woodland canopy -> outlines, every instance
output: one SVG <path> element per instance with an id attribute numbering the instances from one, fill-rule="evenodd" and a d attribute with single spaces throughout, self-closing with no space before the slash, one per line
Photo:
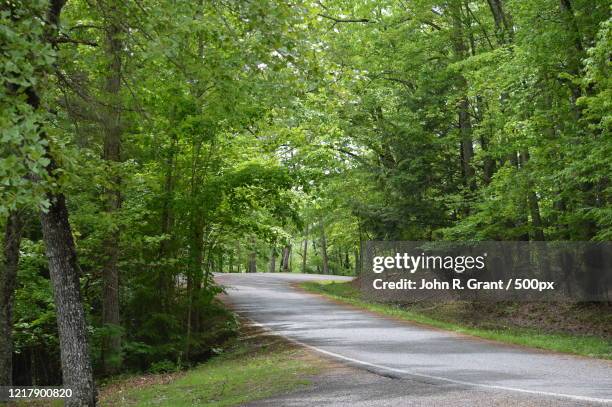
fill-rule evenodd
<path id="1" fill-rule="evenodd" d="M 0 269 L 0 384 L 69 384 L 79 405 L 94 405 L 94 379 L 129 371 L 166 371 L 208 359 L 236 328 L 235 317 L 215 299 L 223 289 L 213 280 L 213 272 L 315 272 L 353 275 L 359 272 L 361 244 L 368 240 L 610 240 L 612 236 L 611 176 L 612 172 L 611 7 L 609 0 L 252 0 L 173 1 L 165 0 L 1 0 L 0 5 L 0 224 L 5 231 Z"/>

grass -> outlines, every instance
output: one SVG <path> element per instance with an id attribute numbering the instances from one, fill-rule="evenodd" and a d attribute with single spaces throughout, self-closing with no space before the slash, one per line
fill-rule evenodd
<path id="1" fill-rule="evenodd" d="M 325 281 L 323 282 L 306 282 L 299 285 L 305 290 L 323 295 L 342 302 L 380 314 L 459 333 L 506 343 L 520 345 L 547 350 L 605 359 L 612 359 L 612 341 L 608 338 L 592 335 L 586 335 L 544 332 L 536 329 L 509 326 L 501 327 L 495 327 L 471 326 L 458 319 L 453 320 L 452 313 L 447 314 L 429 315 L 427 311 L 415 309 L 409 305 L 388 304 L 372 302 L 362 298 L 360 291 L 350 283 L 342 282 Z"/>
<path id="2" fill-rule="evenodd" d="M 305 351 L 289 344 L 280 338 L 258 333 L 240 341 L 229 351 L 197 367 L 185 372 L 162 375 L 151 375 L 136 377 L 109 384 L 101 392 L 101 406 L 206 406 L 215 407 L 240 405 L 250 401 L 265 398 L 310 384 L 309 377 L 321 370 L 321 362 L 308 355 Z"/>

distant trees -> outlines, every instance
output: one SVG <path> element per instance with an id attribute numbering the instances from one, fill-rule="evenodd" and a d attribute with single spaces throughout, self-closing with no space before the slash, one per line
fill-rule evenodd
<path id="1" fill-rule="evenodd" d="M 602 58 L 601 48 L 609 39 L 609 4 L 575 0 L 566 1 L 546 0 L 528 2 L 484 1 L 465 1 L 374 4 L 355 0 L 348 9 L 337 3 L 326 2 L 320 27 L 331 27 L 324 37 L 328 47 L 321 59 L 333 74 L 326 88 L 309 97 L 311 110 L 299 126 L 312 137 L 328 157 L 313 164 L 330 174 L 319 182 L 335 186 L 333 207 L 346 211 L 328 220 L 329 225 L 345 222 L 346 216 L 356 216 L 362 232 L 375 239 L 589 240 L 608 239 L 612 225 L 602 214 L 609 210 L 611 164 L 602 157 L 611 151 L 604 135 L 610 131 L 599 97 L 610 82 L 588 73 L 610 67 Z M 312 168 L 313 147 L 298 147 L 295 161 Z M 328 16 L 343 16 L 342 25 Z M 357 247 L 355 229 L 352 246 Z"/>

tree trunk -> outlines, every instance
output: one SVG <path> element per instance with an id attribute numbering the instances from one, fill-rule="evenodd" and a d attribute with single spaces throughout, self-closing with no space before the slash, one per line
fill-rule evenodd
<path id="1" fill-rule="evenodd" d="M 254 250 L 249 253 L 248 268 L 247 272 L 250 273 L 256 273 L 257 271 L 257 264 L 256 251 Z"/>
<path id="2" fill-rule="evenodd" d="M 543 232 L 543 228 L 537 196 L 534 190 L 533 183 L 529 179 L 529 174 L 527 174 L 528 179 L 527 184 L 527 201 L 531 219 L 531 224 L 533 232 L 533 240 L 540 241 L 544 241 L 545 237 Z M 529 160 L 529 152 L 526 150 L 522 150 L 520 154 L 522 169 L 525 170 L 524 166 L 526 165 Z"/>
<path id="3" fill-rule="evenodd" d="M 458 102 L 458 121 L 460 140 L 460 152 L 462 172 L 464 177 L 464 184 L 471 190 L 475 189 L 474 169 L 472 167 L 472 160 L 474 156 L 472 134 L 472 127 L 469 112 L 470 103 L 466 94 L 467 90 L 467 81 L 461 74 L 458 79 L 460 83 L 460 91 L 462 94 Z M 456 6 L 451 10 L 453 21 L 453 34 L 452 41 L 457 60 L 460 61 L 467 57 L 467 49 L 465 41 L 465 33 L 462 20 L 460 6 Z"/>
<path id="4" fill-rule="evenodd" d="M 239 242 L 237 242 L 237 272 L 240 273 L 241 273 L 241 247 Z"/>
<path id="5" fill-rule="evenodd" d="M 363 258 L 363 254 L 365 246 L 364 241 L 364 235 L 362 226 L 361 221 L 358 224 L 359 245 L 357 249 L 356 254 L 358 257 L 356 261 L 356 271 L 358 275 L 362 272 Z"/>
<path id="6" fill-rule="evenodd" d="M 193 308 L 194 300 L 198 295 L 202 279 L 202 266 L 204 245 L 203 242 L 203 230 L 198 218 L 193 215 L 191 224 L 190 259 L 190 263 L 187 275 L 187 284 L 188 306 L 186 322 L 187 323 L 186 332 L 186 338 L 185 359 L 189 360 L 190 347 L 191 343 L 191 336 L 193 329 L 193 322 L 198 318 Z"/>
<path id="7" fill-rule="evenodd" d="M 580 76 L 580 72 L 582 64 L 582 58 L 584 58 L 585 52 L 577 22 L 575 17 L 571 0 L 560 0 L 560 5 L 561 13 L 568 31 L 570 32 L 573 40 L 573 49 L 568 49 L 568 70 L 571 75 L 576 76 Z M 571 99 L 576 120 L 581 117 L 581 108 L 576 105 L 578 98 L 582 95 L 582 91 L 579 85 L 570 80 L 565 80 L 571 92 Z"/>
<path id="8" fill-rule="evenodd" d="M 303 243 L 303 248 L 302 267 L 302 273 L 306 273 L 307 269 L 307 257 L 308 241 L 308 237 L 306 234 L 306 236 Z"/>
<path id="9" fill-rule="evenodd" d="M 349 251 L 347 250 L 349 249 L 345 250 L 345 265 L 344 267 L 348 270 L 350 270 L 351 267 L 350 266 Z"/>
<path id="10" fill-rule="evenodd" d="M 290 261 L 291 245 L 286 245 L 283 250 L 282 263 L 282 272 L 290 272 Z"/>
<path id="11" fill-rule="evenodd" d="M 511 19 L 509 15 L 504 11 L 503 0 L 488 0 L 489 7 L 493 16 L 496 30 L 496 34 L 498 38 L 500 43 L 508 43 L 512 41 L 513 37 L 513 31 Z"/>
<path id="12" fill-rule="evenodd" d="M 19 253 L 22 231 L 22 221 L 21 216 L 17 211 L 12 211 L 7 218 L 6 223 L 4 240 L 3 255 L 0 264 L 0 386 L 12 386 L 12 357 L 13 351 L 12 328 L 12 315 L 17 274 L 19 259 Z"/>
<path id="13" fill-rule="evenodd" d="M 459 107 L 459 123 L 461 139 L 462 159 L 463 172 L 465 179 L 465 185 L 472 190 L 475 190 L 474 175 L 474 171 L 472 167 L 472 162 L 474 154 L 472 139 L 471 123 L 468 110 L 469 108 L 469 104 L 467 98 L 463 97 L 460 102 Z"/>
<path id="14" fill-rule="evenodd" d="M 79 277 L 80 273 L 64 195 L 60 194 L 47 194 L 50 205 L 47 211 L 41 213 L 41 221 L 44 240 L 55 301 L 60 343 L 62 372 L 64 386 L 71 388 L 74 396 L 66 401 L 66 406 L 94 406 L 96 402 L 96 394 L 90 358 L 85 315 L 81 300 Z"/>
<path id="15" fill-rule="evenodd" d="M 479 140 L 481 148 L 484 153 L 483 162 L 483 182 L 485 185 L 489 185 L 495 172 L 496 163 L 489 153 L 489 140 L 493 137 L 494 131 L 493 125 L 489 124 L 489 132 L 481 132 Z M 488 108 L 482 96 L 476 96 L 476 105 L 478 113 L 476 119 L 480 123 L 484 120 L 485 114 L 485 110 Z"/>
<path id="16" fill-rule="evenodd" d="M 271 273 L 275 272 L 276 270 L 276 259 L 277 255 L 276 251 L 276 247 L 273 247 L 271 251 L 270 261 L 269 263 L 269 267 L 268 271 Z"/>
<path id="17" fill-rule="evenodd" d="M 319 256 L 318 255 L 318 251 L 316 241 L 316 239 L 313 239 L 312 242 L 313 254 L 314 252 L 315 257 Z M 316 268 L 317 275 L 321 273 L 321 268 L 317 261 Z"/>
<path id="18" fill-rule="evenodd" d="M 539 241 L 545 241 L 545 236 L 543 230 L 543 226 L 541 218 L 540 213 L 539 205 L 536 193 L 530 188 L 528 192 L 528 202 L 534 234 L 534 240 Z"/>
<path id="19" fill-rule="evenodd" d="M 515 229 L 523 229 L 526 231 L 522 233 L 516 238 L 520 241 L 529 241 L 529 235 L 525 229 L 528 224 L 528 205 L 526 197 L 519 197 L 519 201 L 517 203 L 517 218 L 514 223 L 515 223 Z M 507 159 L 518 172 L 520 169 L 520 153 L 514 151 L 510 153 Z"/>
<path id="20" fill-rule="evenodd" d="M 486 154 L 483 160 L 483 180 L 486 185 L 490 184 L 491 181 L 496 169 L 495 166 L 495 161 L 487 154 L 488 150 L 488 143 L 483 135 L 480 139 L 481 148 Z"/>
<path id="21" fill-rule="evenodd" d="M 163 311 L 169 311 L 172 302 L 174 297 L 174 274 L 173 267 L 169 267 L 163 260 L 174 257 L 174 248 L 172 232 L 174 225 L 174 212 L 173 205 L 175 184 L 174 179 L 176 148 L 176 137 L 172 137 L 172 142 L 165 161 L 164 187 L 164 191 L 162 199 L 161 220 L 161 234 L 167 236 L 160 243 L 158 262 L 160 265 L 158 276 L 158 287 L 160 294 L 160 305 Z"/>
<path id="22" fill-rule="evenodd" d="M 329 274 L 329 262 L 327 250 L 327 246 L 325 230 L 325 226 L 323 221 L 321 221 L 321 244 L 320 242 L 322 257 L 322 273 L 325 274 Z"/>
<path id="23" fill-rule="evenodd" d="M 105 90 L 108 96 L 104 127 L 104 145 L 103 158 L 109 165 L 110 180 L 106 193 L 105 210 L 113 223 L 121 206 L 120 177 L 117 173 L 116 163 L 121 162 L 121 116 L 120 95 L 122 62 L 121 58 L 122 44 L 120 38 L 121 32 L 120 28 L 112 18 L 106 30 L 106 51 L 109 62 L 107 69 L 107 73 Z M 120 322 L 119 305 L 119 272 L 118 268 L 120 235 L 118 226 L 114 224 L 104 242 L 105 262 L 102 272 L 103 293 L 102 306 L 102 323 L 110 329 L 103 339 L 102 344 L 102 368 L 105 374 L 109 375 L 116 374 L 121 368 L 121 333 L 119 329 Z"/>
<path id="24" fill-rule="evenodd" d="M 96 391 L 94 382 L 87 335 L 87 326 L 81 298 L 79 277 L 80 272 L 64 195 L 57 192 L 50 192 L 46 194 L 49 202 L 48 210 L 40 213 L 43 236 L 53 290 L 59 336 L 63 384 L 73 390 L 73 396 L 65 401 L 65 406 L 96 406 Z M 59 24 L 60 14 L 66 0 L 50 0 L 47 16 L 48 31 L 54 34 Z M 40 108 L 40 99 L 35 89 L 30 87 L 25 90 L 28 103 L 34 111 Z M 49 177 L 56 178 L 57 166 L 47 144 L 45 144 L 45 154 L 50 162 L 46 169 Z M 40 136 L 41 140 L 47 139 L 46 134 L 41 131 Z"/>

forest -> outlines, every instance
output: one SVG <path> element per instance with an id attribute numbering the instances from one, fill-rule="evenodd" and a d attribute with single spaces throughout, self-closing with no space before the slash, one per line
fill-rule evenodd
<path id="1" fill-rule="evenodd" d="M 70 405 L 94 406 L 97 380 L 122 373 L 182 368 L 207 360 L 223 340 L 235 334 L 239 321 L 216 298 L 223 290 L 212 273 L 291 272 L 352 275 L 360 273 L 361 246 L 367 240 L 612 241 L 612 81 L 610 74 L 612 43 L 611 1 L 604 0 L 0 0 L 0 225 L 3 230 L 0 270 L 0 385 L 70 385 L 76 393 Z"/>

